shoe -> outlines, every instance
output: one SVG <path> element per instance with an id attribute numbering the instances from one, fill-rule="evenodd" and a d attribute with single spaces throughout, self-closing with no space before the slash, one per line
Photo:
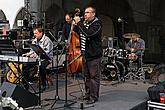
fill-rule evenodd
<path id="1" fill-rule="evenodd" d="M 29 89 L 29 85 L 28 84 L 24 84 L 24 87 L 27 91 Z"/>
<path id="2" fill-rule="evenodd" d="M 41 90 L 41 91 L 45 91 L 46 90 L 46 86 L 43 86 Z"/>
<path id="3" fill-rule="evenodd" d="M 85 95 L 84 97 L 83 95 L 83 100 L 89 100 L 91 98 L 89 96 Z"/>
<path id="4" fill-rule="evenodd" d="M 31 85 L 34 83 L 31 82 L 27 82 Z"/>
<path id="5" fill-rule="evenodd" d="M 89 97 L 85 95 L 86 96 L 82 96 L 78 98 L 81 100 L 89 100 L 91 98 Z"/>
<path id="6" fill-rule="evenodd" d="M 99 100 L 97 99 L 90 99 L 86 101 L 86 104 L 93 104 Z"/>

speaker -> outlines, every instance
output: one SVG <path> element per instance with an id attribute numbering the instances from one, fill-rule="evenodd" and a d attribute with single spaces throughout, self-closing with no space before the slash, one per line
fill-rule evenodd
<path id="1" fill-rule="evenodd" d="M 30 92 L 21 87 L 21 86 L 7 82 L 4 82 L 0 88 L 2 94 L 1 95 L 6 92 L 5 98 L 6 97 L 10 97 L 17 102 L 19 106 L 25 108 L 33 106 L 38 105 L 39 97 L 33 93 Z"/>

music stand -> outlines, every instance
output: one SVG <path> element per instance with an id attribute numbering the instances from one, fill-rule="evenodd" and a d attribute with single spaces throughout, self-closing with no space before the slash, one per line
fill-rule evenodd
<path id="1" fill-rule="evenodd" d="M 29 44 L 30 48 L 32 48 L 33 51 L 39 56 L 40 56 L 41 59 L 45 59 L 50 60 L 52 59 L 48 56 L 48 54 L 41 48 L 42 47 L 36 44 Z"/>
<path id="2" fill-rule="evenodd" d="M 39 64 L 38 70 L 39 76 L 38 74 L 39 78 L 39 107 L 41 104 L 41 86 L 40 75 L 41 61 L 43 59 L 47 60 L 51 60 L 51 59 L 48 55 L 39 45 L 35 44 L 28 44 L 32 49 L 38 56 L 38 66 Z"/>

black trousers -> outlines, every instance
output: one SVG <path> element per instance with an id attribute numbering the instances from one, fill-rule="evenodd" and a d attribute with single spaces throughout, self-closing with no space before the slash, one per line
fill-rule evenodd
<path id="1" fill-rule="evenodd" d="M 101 58 L 96 58 L 98 59 L 95 59 L 88 61 L 85 62 L 85 60 L 83 60 L 83 71 L 85 78 L 85 84 L 86 96 L 91 98 L 95 100 L 98 100 L 99 96 L 100 83 L 101 67 Z"/>
<path id="2" fill-rule="evenodd" d="M 39 70 L 39 75 L 41 79 L 41 83 L 44 88 L 46 85 L 46 67 L 49 66 L 47 65 L 51 63 L 47 60 L 43 60 L 41 63 Z M 27 83 L 28 82 L 31 80 L 29 79 L 30 73 L 30 68 L 32 68 L 36 66 L 37 65 L 39 64 L 37 63 L 33 64 L 26 64 L 24 67 L 22 75 L 23 75 L 23 84 L 25 84 L 25 86 L 28 86 Z"/>

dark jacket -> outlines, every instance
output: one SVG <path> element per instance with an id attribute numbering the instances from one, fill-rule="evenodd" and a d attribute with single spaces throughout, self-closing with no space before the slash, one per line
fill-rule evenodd
<path id="1" fill-rule="evenodd" d="M 79 31 L 86 37 L 85 50 L 85 56 L 86 60 L 90 60 L 102 57 L 102 43 L 101 39 L 102 31 L 102 25 L 101 20 L 100 20 L 97 18 L 95 18 L 95 19 L 91 21 L 88 23 L 86 23 L 90 26 L 88 28 L 85 26 L 83 22 L 78 22 L 77 24 L 79 28 Z"/>
<path id="2" fill-rule="evenodd" d="M 71 24 L 67 23 L 66 22 L 63 26 L 62 31 L 62 39 L 63 41 L 68 40 L 68 39 L 70 35 Z M 77 26 L 74 26 L 73 31 L 77 33 L 78 33 L 78 29 Z"/>

